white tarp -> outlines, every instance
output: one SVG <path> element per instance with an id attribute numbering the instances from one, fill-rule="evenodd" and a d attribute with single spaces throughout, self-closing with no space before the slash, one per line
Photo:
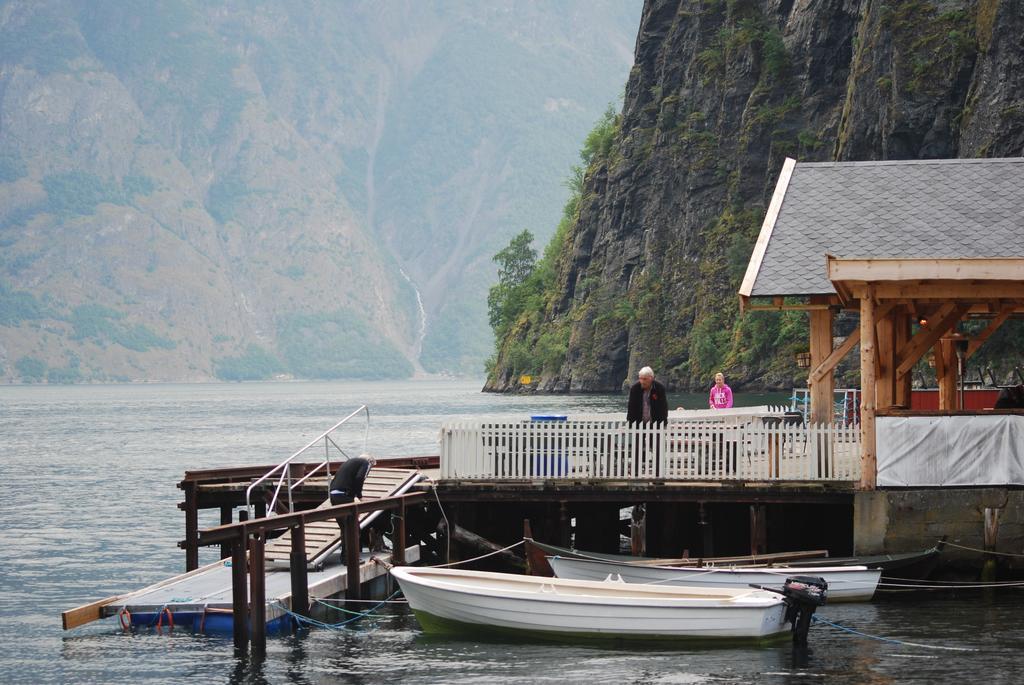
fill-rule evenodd
<path id="1" fill-rule="evenodd" d="M 877 485 L 882 486 L 939 486 L 1024 485 L 1024 415 L 978 415 L 974 416 L 936 416 L 878 417 L 876 421 L 877 453 Z"/>

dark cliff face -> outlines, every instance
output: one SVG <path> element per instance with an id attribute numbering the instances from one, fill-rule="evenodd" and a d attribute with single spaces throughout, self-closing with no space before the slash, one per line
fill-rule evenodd
<path id="1" fill-rule="evenodd" d="M 792 354 L 806 336 L 803 315 L 739 314 L 736 292 L 784 157 L 810 161 L 1015 156 L 1024 153 L 1024 101 L 1020 97 L 1024 51 L 1024 8 L 1007 0 L 875 2 L 864 0 L 797 2 L 790 0 L 649 0 L 645 6 L 622 114 L 622 124 L 612 152 L 589 170 L 578 220 L 560 258 L 557 288 L 538 325 L 514 327 L 512 337 L 529 343 L 549 328 L 569 328 L 568 344 L 561 367 L 544 369 L 533 390 L 555 392 L 617 391 L 645 364 L 673 389 L 705 388 L 715 371 L 724 370 L 734 386 L 790 387 L 797 373 Z M 486 390 L 518 390 L 520 372 L 500 353 Z"/>

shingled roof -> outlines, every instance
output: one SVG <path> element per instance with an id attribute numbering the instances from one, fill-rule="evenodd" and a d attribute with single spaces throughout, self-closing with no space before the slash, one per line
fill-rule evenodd
<path id="1" fill-rule="evenodd" d="M 836 292 L 826 273 L 826 254 L 847 258 L 887 258 L 910 259 L 939 258 L 1024 258 L 1024 158 L 815 163 L 786 162 L 739 294 L 750 297 L 828 295 Z"/>

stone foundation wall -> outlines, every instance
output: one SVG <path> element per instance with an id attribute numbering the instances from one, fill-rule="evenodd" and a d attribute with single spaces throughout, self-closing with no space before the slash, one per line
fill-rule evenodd
<path id="1" fill-rule="evenodd" d="M 985 558 L 982 552 L 962 549 L 951 545 L 961 545 L 979 550 L 986 549 L 986 509 L 992 510 L 988 517 L 994 521 L 994 551 L 1022 556 L 996 556 L 999 567 L 1024 571 L 1024 490 L 1004 488 L 969 488 L 957 489 L 884 490 L 856 493 L 854 503 L 854 554 L 878 554 L 916 551 L 932 546 L 945 535 L 949 544 L 942 554 L 942 566 L 980 568 Z"/>

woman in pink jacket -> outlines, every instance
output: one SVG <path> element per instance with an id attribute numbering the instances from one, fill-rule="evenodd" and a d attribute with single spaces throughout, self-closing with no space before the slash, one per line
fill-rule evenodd
<path id="1" fill-rule="evenodd" d="M 709 406 L 713 409 L 720 409 L 731 408 L 733 405 L 733 398 L 731 388 L 725 384 L 723 373 L 717 373 L 715 376 L 715 383 L 710 390 L 709 399 Z"/>

